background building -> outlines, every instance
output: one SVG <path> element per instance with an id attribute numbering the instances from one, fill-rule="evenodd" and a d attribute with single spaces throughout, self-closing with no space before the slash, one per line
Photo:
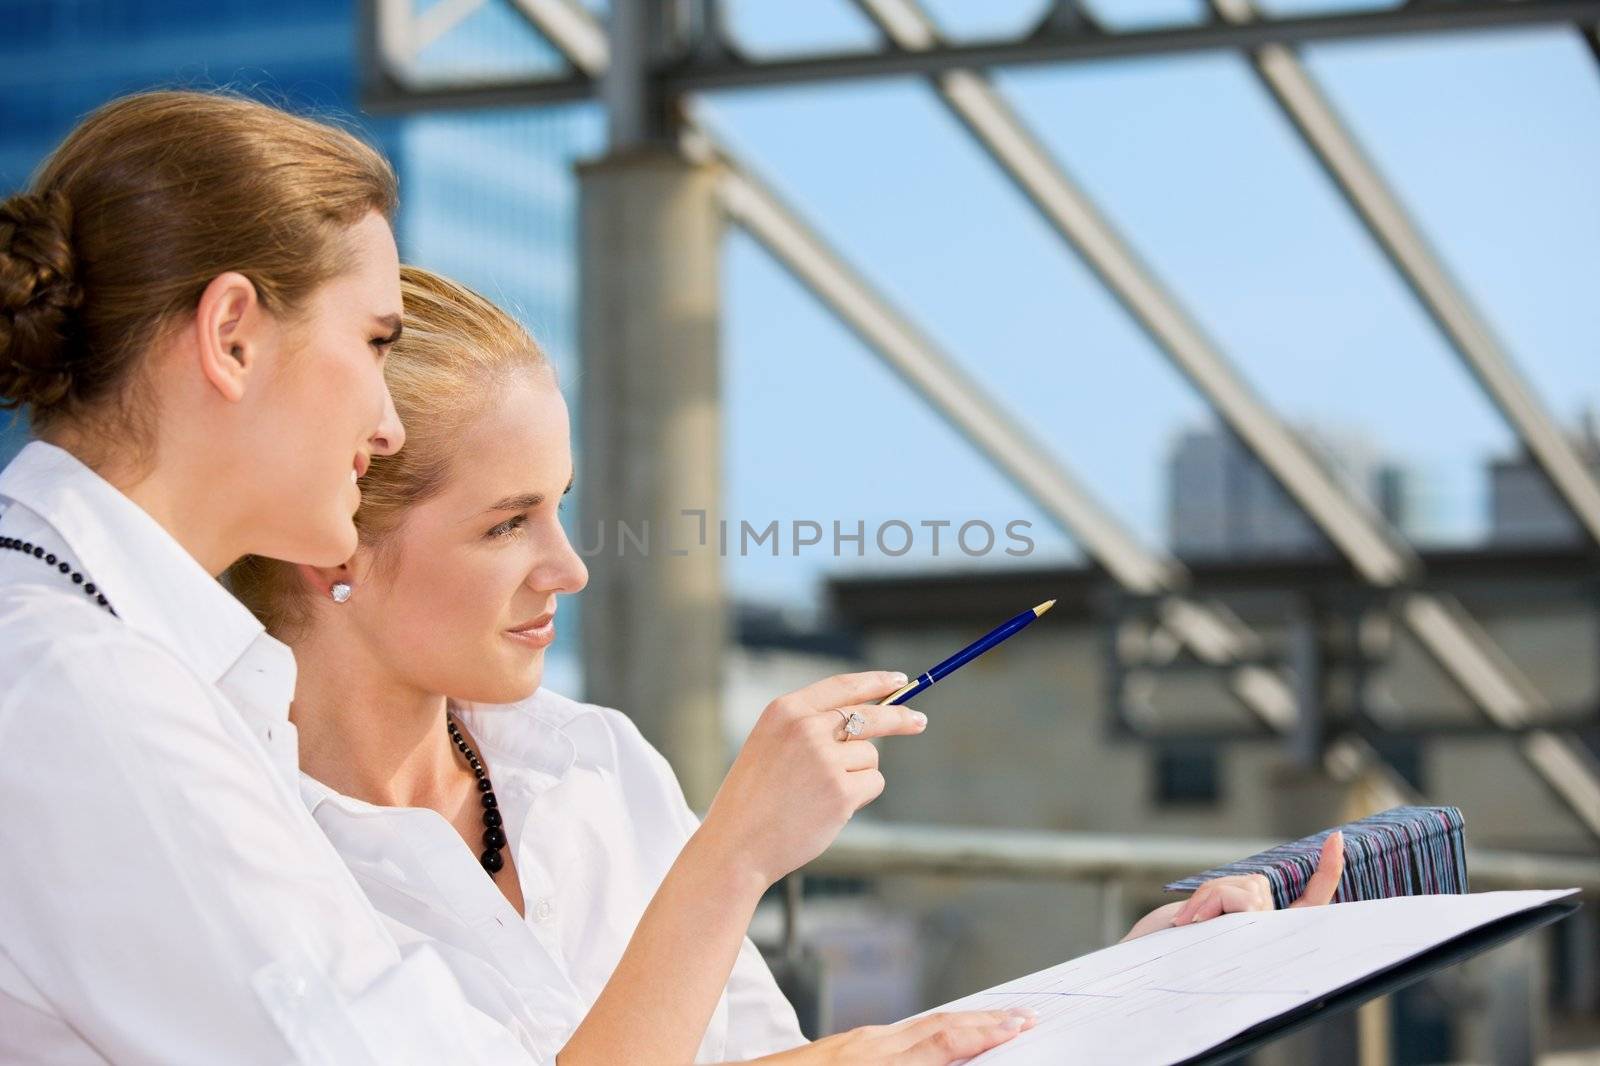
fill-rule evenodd
<path id="1" fill-rule="evenodd" d="M 1512 456 L 1495 459 L 1489 466 L 1490 490 L 1490 538 L 1493 543 L 1511 546 L 1582 543 L 1584 534 L 1580 524 L 1551 488 L 1549 481 L 1524 450 Z M 1592 410 L 1585 418 L 1579 432 L 1573 434 L 1575 446 L 1589 468 L 1600 474 L 1600 427 Z"/>
<path id="2" fill-rule="evenodd" d="M 1180 558 L 1211 558 L 1277 556 L 1301 557 L 1332 554 L 1335 548 L 1262 463 L 1229 431 L 1219 428 L 1186 431 L 1178 437 L 1170 455 L 1168 483 L 1170 544 Z M 1303 432 L 1317 454 L 1348 490 L 1399 529 L 1410 528 L 1405 474 L 1397 465 L 1382 460 L 1373 444 L 1358 435 L 1313 429 Z"/>

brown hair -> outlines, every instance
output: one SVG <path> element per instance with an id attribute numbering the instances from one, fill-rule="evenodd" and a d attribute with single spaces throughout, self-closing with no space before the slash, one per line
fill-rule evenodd
<path id="1" fill-rule="evenodd" d="M 125 96 L 100 107 L 77 126 L 41 167 L 29 191 L 0 202 L 0 408 L 28 407 L 38 431 L 94 413 L 132 422 L 141 413 L 132 397 L 143 355 L 161 333 L 194 309 L 207 284 L 226 271 L 239 271 L 252 281 L 266 310 L 290 318 L 314 289 L 341 271 L 345 231 L 373 210 L 392 220 L 398 197 L 394 171 L 377 151 L 342 129 L 222 92 L 160 91 Z"/>
<path id="2" fill-rule="evenodd" d="M 519 373 L 555 371 L 540 347 L 520 324 L 490 301 L 462 285 L 421 268 L 401 266 L 404 312 L 402 334 L 388 355 L 384 374 L 397 412 L 406 429 L 406 444 L 396 455 L 376 456 L 362 482 L 362 501 L 354 520 L 362 545 L 381 552 L 387 537 L 400 526 L 406 510 L 434 496 L 444 486 L 456 457 L 455 444 L 508 379 Z M 290 564 L 251 555 L 233 566 L 225 577 L 230 588 L 276 636 L 289 635 L 306 621 L 305 587 Z"/>

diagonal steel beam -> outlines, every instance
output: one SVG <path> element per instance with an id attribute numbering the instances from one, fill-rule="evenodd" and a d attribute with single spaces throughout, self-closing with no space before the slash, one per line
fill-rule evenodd
<path id="1" fill-rule="evenodd" d="M 489 0 L 442 0 L 419 14 L 413 10 L 413 0 L 359 0 L 362 13 L 360 47 L 363 65 L 362 104 L 375 112 L 514 106 L 518 104 L 563 102 L 592 96 L 593 86 L 587 79 L 543 76 L 537 78 L 488 72 L 478 74 L 459 71 L 429 71 L 419 69 L 416 60 L 422 51 L 482 8 Z"/>
<path id="2" fill-rule="evenodd" d="M 1278 43 L 1253 49 L 1249 55 L 1256 74 L 1401 276 L 1525 445 L 1591 541 L 1600 542 L 1600 481 L 1515 367 L 1515 363 L 1408 214 L 1398 198 L 1293 49 Z M 1247 24 L 1260 18 L 1252 0 L 1210 0 L 1214 12 L 1233 24 Z"/>
<path id="3" fill-rule="evenodd" d="M 1422 575 L 1417 553 L 1369 506 L 1352 495 L 1246 383 L 1171 292 L 1166 289 L 981 72 L 956 69 L 932 77 L 935 91 L 1001 168 L 1191 381 L 1365 579 L 1377 587 L 1401 589 Z M 1522 726 L 1548 715 L 1548 703 L 1453 599 L 1424 593 L 1400 592 L 1397 601 L 1401 617 L 1421 643 L 1475 705 L 1500 725 Z M 1521 751 L 1540 777 L 1557 792 L 1590 831 L 1600 836 L 1600 769 L 1574 736 L 1553 732 L 1524 740 Z M 912 52 L 940 46 L 938 29 L 915 0 L 856 0 L 859 7 L 901 48 Z"/>
<path id="4" fill-rule="evenodd" d="M 486 4 L 488 0 L 440 0 L 431 7 L 413 16 L 410 46 L 411 54 L 415 56 L 458 26 Z"/>

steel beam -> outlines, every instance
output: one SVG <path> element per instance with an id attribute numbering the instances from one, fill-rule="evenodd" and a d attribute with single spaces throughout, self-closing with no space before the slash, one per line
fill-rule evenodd
<path id="1" fill-rule="evenodd" d="M 464 77 L 459 72 L 427 73 L 416 70 L 414 61 L 421 50 L 472 14 L 486 0 L 444 0 L 419 16 L 413 13 L 411 0 L 362 0 L 360 51 L 362 55 L 361 101 L 364 108 L 375 114 L 409 114 L 437 110 L 476 109 L 568 103 L 593 97 L 598 89 L 590 77 L 569 75 L 533 78 L 498 74 Z"/>
<path id="2" fill-rule="evenodd" d="M 1048 24 L 1037 33 L 1008 41 L 939 46 L 922 50 L 895 49 L 758 61 L 703 61 L 692 58 L 662 73 L 665 88 L 672 93 L 911 75 L 936 75 L 952 71 L 1177 54 L 1233 49 L 1432 34 L 1444 32 L 1544 25 L 1580 25 L 1600 22 L 1600 0 L 1462 0 L 1454 3 L 1407 4 L 1400 7 L 1238 23 L 1224 21 L 1124 32 L 1101 32 L 1092 27 Z"/>

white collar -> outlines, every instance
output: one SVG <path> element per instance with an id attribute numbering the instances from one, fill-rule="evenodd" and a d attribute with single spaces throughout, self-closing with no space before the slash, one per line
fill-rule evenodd
<path id="1" fill-rule="evenodd" d="M 154 518 L 67 451 L 42 441 L 30 442 L 0 474 L 0 495 L 33 511 L 52 528 L 130 628 L 157 641 L 207 681 L 216 685 L 258 639 L 270 640 L 259 621 L 189 554 Z"/>

